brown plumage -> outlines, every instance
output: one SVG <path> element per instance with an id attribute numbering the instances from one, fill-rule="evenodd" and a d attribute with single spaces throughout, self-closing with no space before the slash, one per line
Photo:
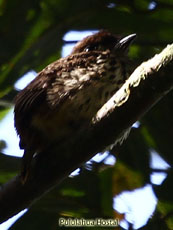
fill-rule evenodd
<path id="1" fill-rule="evenodd" d="M 51 145 L 56 145 L 61 141 L 69 137 L 76 131 L 80 129 L 87 123 L 89 123 L 98 110 L 121 86 L 127 78 L 126 67 L 126 63 L 127 59 L 126 55 L 128 47 L 135 37 L 135 33 L 122 39 L 106 31 L 102 31 L 84 39 L 76 44 L 71 54 L 65 58 L 62 58 L 49 65 L 39 73 L 37 77 L 24 89 L 18 94 L 15 100 L 15 106 L 14 110 L 16 130 L 20 137 L 20 146 L 24 151 L 22 173 L 22 179 L 26 181 L 32 158 L 35 153 L 39 154 Z"/>

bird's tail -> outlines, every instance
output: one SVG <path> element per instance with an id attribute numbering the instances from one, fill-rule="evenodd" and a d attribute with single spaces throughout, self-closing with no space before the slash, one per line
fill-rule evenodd
<path id="1" fill-rule="evenodd" d="M 22 160 L 21 173 L 21 180 L 22 184 L 25 184 L 30 174 L 31 166 L 32 159 L 34 154 L 34 152 L 29 150 L 25 150 L 24 153 Z"/>

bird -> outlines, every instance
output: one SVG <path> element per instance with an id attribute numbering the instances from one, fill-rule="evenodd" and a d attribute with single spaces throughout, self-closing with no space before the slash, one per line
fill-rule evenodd
<path id="1" fill-rule="evenodd" d="M 92 119 L 97 112 L 124 83 L 129 76 L 127 69 L 128 57 L 128 51 L 129 47 L 136 37 L 136 33 L 124 37 L 114 34 L 106 30 L 102 30 L 87 37 L 76 43 L 71 53 L 66 57 L 60 59 L 50 64 L 38 73 L 37 77 L 22 90 L 17 95 L 15 99 L 14 114 L 14 122 L 17 133 L 20 138 L 19 147 L 24 150 L 22 161 L 21 177 L 23 182 L 27 180 L 33 159 L 36 154 L 41 154 L 46 149 L 53 145 L 55 146 L 68 138 L 87 124 L 91 123 Z"/>

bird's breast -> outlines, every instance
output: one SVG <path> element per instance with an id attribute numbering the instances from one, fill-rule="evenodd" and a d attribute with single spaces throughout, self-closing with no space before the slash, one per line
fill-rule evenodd
<path id="1" fill-rule="evenodd" d="M 116 91 L 120 88 L 126 77 L 121 74 L 123 73 L 121 64 L 111 59 L 105 62 L 101 58 L 97 58 L 97 63 L 91 65 L 86 68 L 78 68 L 74 70 L 69 73 L 62 72 L 63 77 L 56 82 L 52 86 L 50 96 L 47 107 L 44 105 L 42 105 L 32 118 L 32 126 L 38 130 L 46 136 L 46 138 L 53 140 L 60 140 L 68 137 L 79 130 L 87 124 L 91 122 L 93 117 L 96 113 Z M 61 91 L 66 95 L 67 95 L 63 102 L 58 104 L 54 107 L 53 103 L 56 99 L 57 93 Z M 58 92 L 58 87 L 60 88 Z"/>

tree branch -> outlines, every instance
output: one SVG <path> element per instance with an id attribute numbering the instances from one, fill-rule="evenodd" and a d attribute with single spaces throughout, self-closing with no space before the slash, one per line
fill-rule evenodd
<path id="1" fill-rule="evenodd" d="M 173 88 L 173 77 L 171 76 L 173 71 L 173 45 L 169 45 L 159 54 L 150 60 L 144 63 L 137 68 L 119 91 L 100 109 L 90 125 L 81 131 L 75 134 L 67 140 L 59 145 L 57 149 L 51 149 L 51 147 L 44 153 L 35 157 L 31 172 L 32 173 L 27 182 L 23 186 L 18 175 L 6 184 L 1 187 L 0 192 L 0 223 L 6 220 L 23 209 L 29 206 L 40 197 L 62 181 L 64 179 L 74 170 L 79 167 L 97 153 L 103 151 L 107 147 L 123 136 L 127 129 L 129 129 L 135 121 L 142 117 L 152 106 Z"/>

